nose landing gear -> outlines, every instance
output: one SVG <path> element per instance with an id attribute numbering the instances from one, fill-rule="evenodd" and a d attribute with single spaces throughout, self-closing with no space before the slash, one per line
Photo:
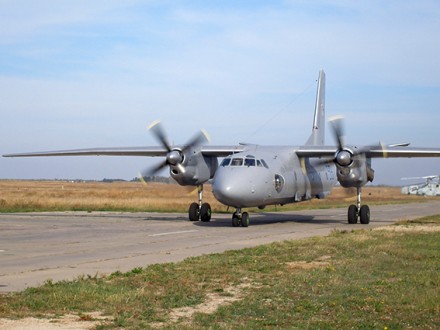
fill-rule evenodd
<path id="1" fill-rule="evenodd" d="M 195 203 L 195 202 L 190 205 L 188 213 L 190 222 L 191 221 L 196 221 L 200 220 L 203 222 L 208 222 L 211 220 L 211 216 L 212 212 L 211 207 L 209 203 L 202 203 L 203 191 L 203 185 L 199 185 L 197 186 L 198 192 L 198 203 Z"/>
<path id="2" fill-rule="evenodd" d="M 248 212 L 245 212 L 241 213 L 241 209 L 240 208 L 236 208 L 238 209 L 233 213 L 232 218 L 232 226 L 235 227 L 241 226 L 243 227 L 247 227 L 249 226 L 250 218 Z"/>

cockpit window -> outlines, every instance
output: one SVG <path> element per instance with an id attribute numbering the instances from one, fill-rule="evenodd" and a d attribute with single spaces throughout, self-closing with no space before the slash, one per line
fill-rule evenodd
<path id="1" fill-rule="evenodd" d="M 224 166 L 229 166 L 230 162 L 231 162 L 231 158 L 227 158 L 223 159 L 223 160 L 221 164 L 221 166 L 226 167 Z"/>
<path id="2" fill-rule="evenodd" d="M 254 158 L 246 158 L 244 162 L 244 165 L 249 167 L 250 166 L 255 166 L 256 164 L 256 162 Z"/>
<path id="3" fill-rule="evenodd" d="M 233 158 L 231 164 L 231 166 L 242 166 L 243 164 L 243 159 L 241 158 Z"/>
<path id="4" fill-rule="evenodd" d="M 255 157 L 251 155 L 247 155 L 246 158 L 224 158 L 221 163 L 220 166 L 224 167 L 233 166 L 237 166 L 256 167 L 254 166 L 269 168 L 265 161 L 262 159 L 255 159 Z"/>
<path id="5" fill-rule="evenodd" d="M 265 168 L 269 168 L 267 164 L 264 160 L 265 159 L 261 159 L 261 162 Z"/>

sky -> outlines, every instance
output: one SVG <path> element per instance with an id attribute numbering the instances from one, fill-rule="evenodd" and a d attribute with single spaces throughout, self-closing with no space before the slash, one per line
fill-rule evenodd
<path id="1" fill-rule="evenodd" d="M 96 147 L 114 147 L 158 145 L 146 127 L 159 118 L 175 144 L 184 143 L 202 128 L 209 132 L 212 145 L 235 145 L 240 142 L 274 145 L 301 145 L 307 140 L 311 130 L 318 72 L 323 68 L 326 73 L 326 115 L 344 115 L 347 144 L 359 144 L 411 142 L 411 146 L 440 147 L 440 44 L 437 39 L 440 28 L 440 2 L 435 0 L 405 1 L 340 1 L 332 0 L 310 1 L 192 1 L 38 0 L 0 0 L 0 154 L 8 153 Z M 130 179 L 161 160 L 138 157 L 59 157 L 0 159 L 0 179 L 92 179 L 115 178 Z M 440 159 L 372 160 L 376 175 L 375 184 L 406 185 L 400 178 L 440 174 Z M 334 145 L 332 134 L 327 126 L 326 143 Z"/>

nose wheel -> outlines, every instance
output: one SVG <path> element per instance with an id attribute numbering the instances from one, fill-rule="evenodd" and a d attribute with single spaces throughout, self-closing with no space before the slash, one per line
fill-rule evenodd
<path id="1" fill-rule="evenodd" d="M 202 203 L 203 191 L 203 185 L 199 185 L 197 186 L 198 192 L 198 203 L 195 202 L 190 205 L 188 213 L 189 219 L 191 221 L 197 221 L 201 220 L 203 222 L 208 222 L 211 220 L 211 216 L 212 212 L 211 207 L 209 203 Z"/>
<path id="2" fill-rule="evenodd" d="M 250 218 L 248 212 L 245 212 L 241 213 L 241 209 L 236 209 L 238 210 L 234 212 L 232 216 L 232 225 L 233 227 L 237 227 L 241 226 L 243 227 L 247 227 L 249 226 Z"/>
<path id="3" fill-rule="evenodd" d="M 348 209 L 348 223 L 351 224 L 356 224 L 359 218 L 359 220 L 361 224 L 369 224 L 370 220 L 370 210 L 368 205 L 362 205 L 361 207 L 361 189 L 359 186 L 357 189 L 357 205 L 350 205 Z"/>

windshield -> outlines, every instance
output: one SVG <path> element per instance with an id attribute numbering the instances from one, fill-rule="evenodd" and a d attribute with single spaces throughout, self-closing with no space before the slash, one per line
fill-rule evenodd
<path id="1" fill-rule="evenodd" d="M 243 159 L 241 158 L 233 158 L 230 165 L 233 166 L 242 166 L 243 164 Z"/>
<path id="2" fill-rule="evenodd" d="M 240 166 L 251 167 L 262 167 L 269 168 L 267 164 L 264 160 L 265 159 L 255 159 L 255 157 L 251 155 L 248 155 L 244 158 L 238 158 L 240 157 L 231 158 L 227 157 L 221 162 L 220 166 L 225 167 L 232 166 L 236 167 Z"/>

